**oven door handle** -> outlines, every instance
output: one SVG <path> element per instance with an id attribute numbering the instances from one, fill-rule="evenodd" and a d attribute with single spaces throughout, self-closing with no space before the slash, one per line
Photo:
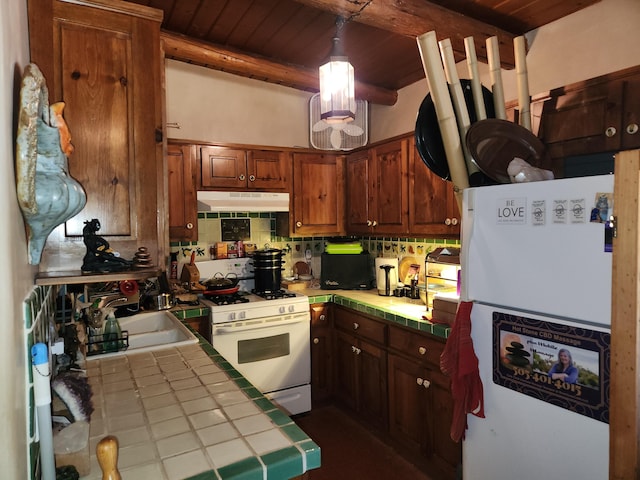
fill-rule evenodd
<path id="1" fill-rule="evenodd" d="M 310 322 L 310 318 L 304 318 L 300 319 L 296 319 L 293 321 L 273 322 L 256 324 L 248 325 L 238 325 L 231 327 L 226 327 L 213 325 L 213 329 L 212 334 L 227 334 L 241 332 L 252 331 L 276 327 L 289 326 L 297 324 L 306 322 Z"/>

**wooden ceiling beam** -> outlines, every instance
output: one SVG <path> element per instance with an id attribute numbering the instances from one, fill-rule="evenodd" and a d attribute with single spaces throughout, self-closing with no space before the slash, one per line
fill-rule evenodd
<path id="1" fill-rule="evenodd" d="M 497 36 L 501 63 L 503 68 L 512 69 L 515 65 L 513 41 L 516 35 L 496 27 L 424 0 L 349 1 L 341 0 L 294 0 L 303 5 L 329 12 L 346 19 L 414 38 L 430 31 L 435 31 L 438 40 L 450 38 L 457 62 L 465 59 L 464 38 L 473 36 L 476 49 L 477 58 L 487 63 L 486 38 Z"/>
<path id="2" fill-rule="evenodd" d="M 306 91 L 319 92 L 319 81 L 318 70 L 279 62 L 232 50 L 216 45 L 194 40 L 186 36 L 165 31 L 161 31 L 161 35 L 164 51 L 166 57 L 186 62 L 193 63 L 234 74 L 291 87 Z M 355 93 L 357 98 L 366 100 L 372 103 L 391 106 L 395 104 L 398 96 L 397 91 L 385 89 L 355 80 Z"/>

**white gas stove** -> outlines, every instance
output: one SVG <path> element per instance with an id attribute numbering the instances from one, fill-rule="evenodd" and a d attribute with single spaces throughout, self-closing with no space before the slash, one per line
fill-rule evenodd
<path id="1" fill-rule="evenodd" d="M 266 294 L 253 292 L 254 286 L 251 258 L 242 258 L 196 262 L 202 282 L 213 277 L 230 276 L 239 278 L 239 291 L 231 295 L 204 295 L 200 301 L 209 308 L 212 325 L 212 345 L 220 354 L 265 395 L 290 415 L 306 412 L 311 409 L 310 360 L 310 313 L 308 296 L 285 290 Z"/>

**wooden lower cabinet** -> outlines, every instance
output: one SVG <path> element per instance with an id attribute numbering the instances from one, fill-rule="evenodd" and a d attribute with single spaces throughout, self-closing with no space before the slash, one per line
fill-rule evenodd
<path id="1" fill-rule="evenodd" d="M 211 322 L 209 316 L 202 316 L 200 317 L 196 317 L 184 319 L 183 322 L 188 324 L 192 328 L 195 330 L 202 336 L 211 344 Z"/>
<path id="2" fill-rule="evenodd" d="M 312 402 L 314 406 L 328 401 L 331 397 L 333 389 L 333 363 L 332 304 L 328 303 L 320 303 L 310 305 L 311 315 L 311 370 Z"/>
<path id="3" fill-rule="evenodd" d="M 387 426 L 387 358 L 384 342 L 386 335 L 386 325 L 382 322 L 365 317 L 343 307 L 335 307 L 334 313 L 335 337 L 335 392 L 336 400 L 354 411 L 369 425 L 384 430 Z"/>
<path id="4" fill-rule="evenodd" d="M 373 318 L 344 307 L 334 306 L 334 369 L 333 400 L 353 411 L 361 422 L 381 433 L 382 437 L 398 447 L 398 451 L 426 465 L 433 477 L 441 479 L 455 479 L 461 465 L 462 457 L 462 446 L 449 438 L 453 412 L 453 401 L 451 396 L 449 379 L 439 371 L 439 361 L 445 342 L 433 336 Z"/>

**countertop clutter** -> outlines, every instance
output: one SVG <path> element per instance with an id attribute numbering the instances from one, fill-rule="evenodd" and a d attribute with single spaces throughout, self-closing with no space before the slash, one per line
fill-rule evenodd
<path id="1" fill-rule="evenodd" d="M 308 296 L 311 304 L 331 302 L 405 326 L 444 338 L 449 336 L 452 327 L 447 323 L 433 322 L 431 317 L 432 311 L 428 312 L 425 304 L 419 299 L 412 299 L 405 297 L 384 296 L 378 295 L 377 289 L 365 290 L 332 290 L 306 289 L 298 292 Z"/>
<path id="2" fill-rule="evenodd" d="M 87 374 L 94 393 L 94 410 L 90 425 L 91 474 L 81 478 L 90 480 L 103 478 L 95 453 L 98 441 L 108 435 L 117 437 L 119 444 L 118 468 L 123 478 L 185 479 L 205 475 L 221 479 L 282 479 L 293 478 L 320 466 L 320 449 L 287 415 L 277 408 L 225 361 L 207 342 L 199 344 L 87 361 Z"/>

